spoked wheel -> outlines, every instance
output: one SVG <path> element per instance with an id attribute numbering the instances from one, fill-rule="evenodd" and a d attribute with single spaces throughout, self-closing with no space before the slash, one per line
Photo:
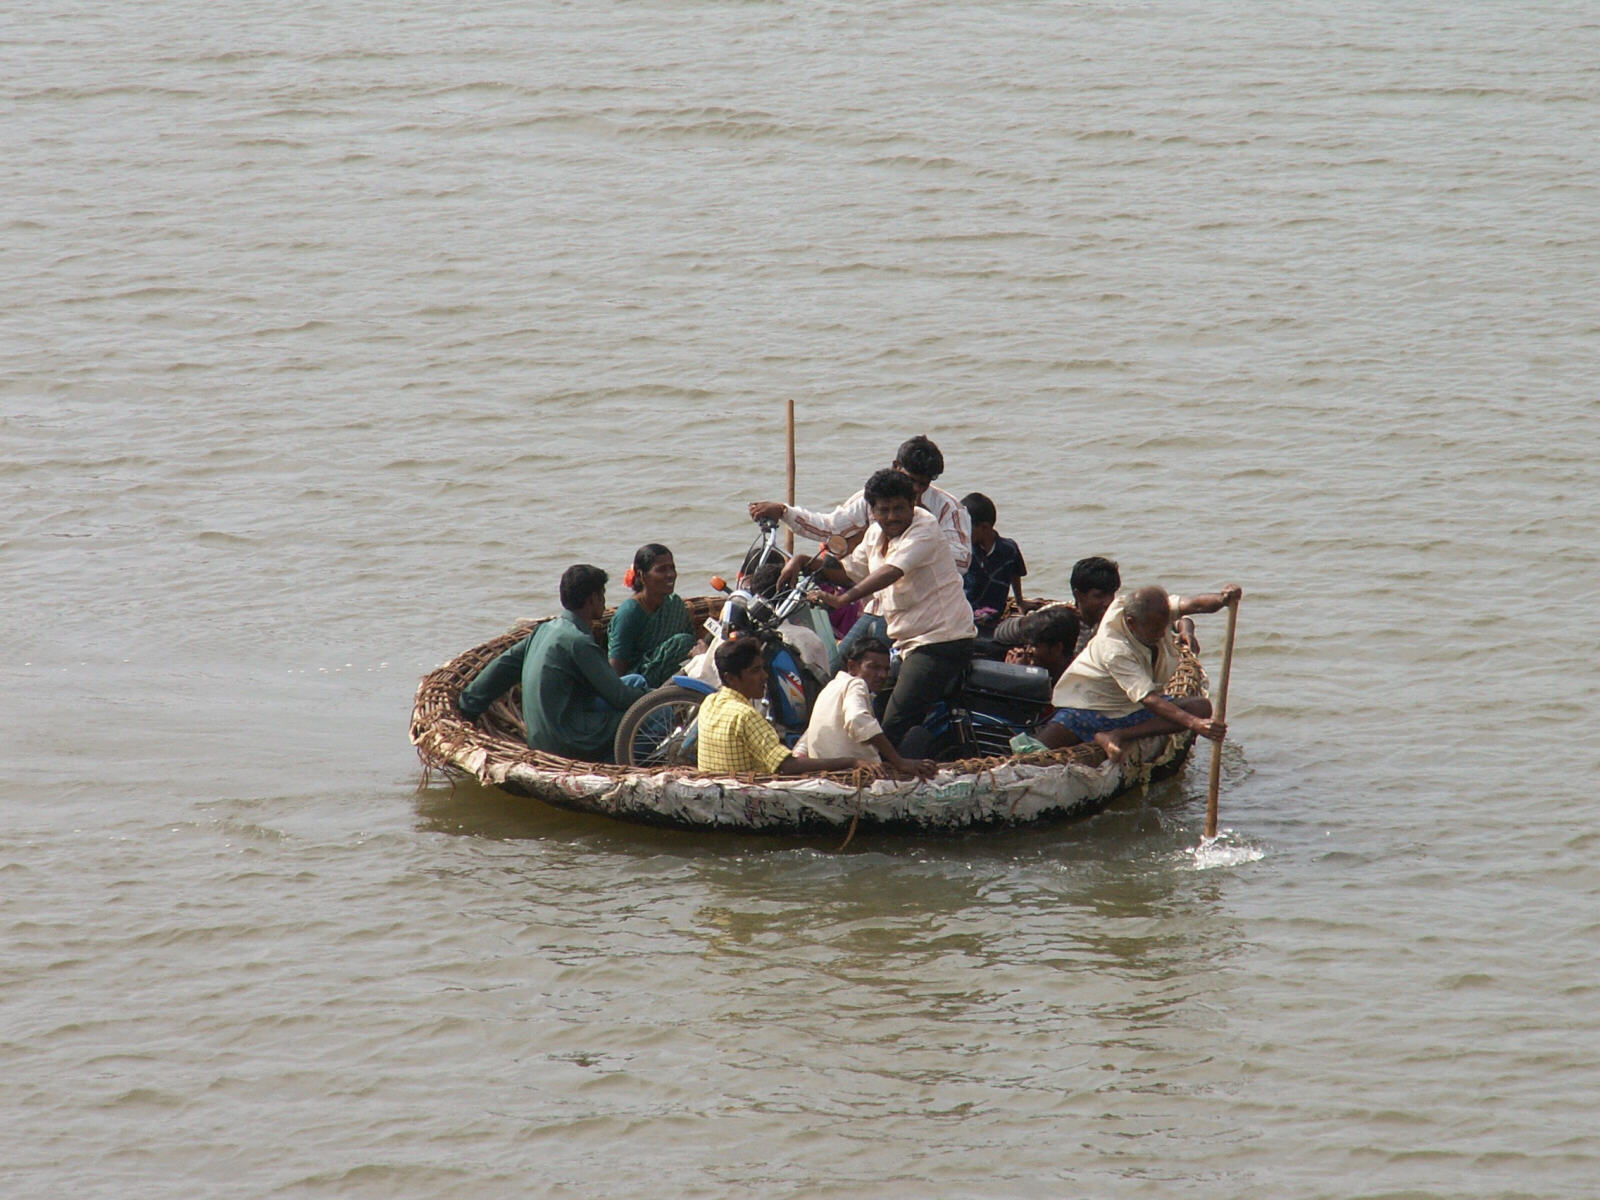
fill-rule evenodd
<path id="1" fill-rule="evenodd" d="M 695 723 L 698 710 L 705 696 L 700 692 L 677 685 L 667 685 L 650 692 L 632 705 L 624 715 L 616 733 L 614 749 L 618 765 L 648 768 L 696 766 Z"/>

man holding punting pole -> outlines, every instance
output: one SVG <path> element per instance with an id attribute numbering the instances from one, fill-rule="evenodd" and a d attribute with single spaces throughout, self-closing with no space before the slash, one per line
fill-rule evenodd
<path id="1" fill-rule="evenodd" d="M 1236 604 L 1243 593 L 1237 584 L 1228 584 L 1215 594 L 1182 602 L 1159 587 L 1143 587 L 1113 601 L 1103 616 L 1094 637 L 1062 674 L 1051 696 L 1058 710 L 1035 734 L 1047 747 L 1056 748 L 1093 740 L 1113 761 L 1121 761 L 1128 741 L 1186 730 L 1220 743 L 1226 735 L 1225 722 L 1213 718 L 1211 700 L 1201 696 L 1178 699 L 1163 693 L 1176 671 L 1180 655 L 1173 621 L 1183 612 L 1213 611 Z"/>

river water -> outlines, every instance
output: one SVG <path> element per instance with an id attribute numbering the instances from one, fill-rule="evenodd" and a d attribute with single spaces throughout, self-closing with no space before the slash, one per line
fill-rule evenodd
<path id="1" fill-rule="evenodd" d="M 0 24 L 0 497 L 0 730 L 0 1191 L 9 1196 L 374 1196 L 1593 1197 L 1600 1174 L 1600 835 L 1594 807 L 1600 437 L 1600 14 L 1580 0 L 992 3 L 519 3 L 13 0 Z M 423 787 L 405 732 L 417 677 L 519 618 L 552 612 L 560 569 L 582 559 L 620 573 L 639 542 L 671 544 L 690 593 L 748 542 L 743 502 L 782 495 L 784 398 L 797 400 L 802 499 L 837 501 L 918 431 L 942 445 L 950 490 L 987 492 L 1028 558 L 1032 593 L 1062 596 L 1075 557 L 1112 554 L 1129 580 L 1188 590 L 1243 584 L 1218 848 L 1198 855 L 1206 762 L 1083 825 L 942 840 L 757 841 L 625 828 L 464 785 Z"/>

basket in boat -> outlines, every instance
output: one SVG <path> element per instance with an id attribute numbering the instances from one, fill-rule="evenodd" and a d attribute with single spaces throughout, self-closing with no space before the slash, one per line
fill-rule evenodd
<path id="1" fill-rule="evenodd" d="M 799 834 L 855 829 L 889 831 L 949 831 L 1081 819 L 1098 813 L 1120 794 L 1181 767 L 1194 738 L 1188 732 L 1134 742 L 1121 763 L 1112 763 L 1093 743 L 1029 755 L 961 760 L 943 764 L 933 780 L 868 779 L 853 773 L 798 776 L 704 774 L 687 768 L 644 769 L 574 760 L 528 748 L 520 710 L 520 689 L 514 689 L 474 720 L 457 709 L 457 697 L 484 666 L 543 622 L 528 622 L 461 653 L 423 678 L 415 696 L 410 735 L 425 766 L 567 809 L 590 812 L 632 822 L 687 828 Z M 1168 692 L 1179 697 L 1203 693 L 1207 682 L 1198 660 L 1186 651 Z M 721 597 L 699 597 L 686 601 L 697 624 L 721 606 Z"/>

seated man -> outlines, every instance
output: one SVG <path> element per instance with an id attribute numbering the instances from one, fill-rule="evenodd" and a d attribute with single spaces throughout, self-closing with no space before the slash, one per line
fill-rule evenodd
<path id="1" fill-rule="evenodd" d="M 626 709 L 647 692 L 642 677 L 632 676 L 627 683 L 612 668 L 594 635 L 593 625 L 604 614 L 607 574 L 597 567 L 580 563 L 565 570 L 560 580 L 561 615 L 546 622 L 483 668 L 462 692 L 457 702 L 464 716 L 476 717 L 519 681 L 528 745 L 533 749 L 580 760 L 611 761 L 616 730 Z"/>
<path id="2" fill-rule="evenodd" d="M 760 642 L 750 636 L 722 643 L 715 652 L 715 663 L 723 686 L 701 704 L 698 717 L 698 768 L 702 773 L 795 775 L 857 769 L 877 770 L 876 763 L 860 756 L 804 757 L 791 753 L 781 742 L 775 729 L 754 705 L 767 694 L 768 670 Z"/>
<path id="3" fill-rule="evenodd" d="M 932 513 L 959 571 L 966 571 L 971 559 L 971 522 L 966 510 L 952 494 L 932 484 L 944 472 L 944 459 L 937 445 L 925 436 L 917 434 L 900 445 L 890 469 L 908 477 L 914 485 L 913 504 Z M 779 502 L 754 502 L 749 505 L 751 520 L 779 520 L 802 535 L 824 541 L 835 533 L 853 541 L 871 525 L 872 517 L 864 492 L 858 492 L 826 514 L 789 506 Z M 841 650 L 848 651 L 853 641 L 865 636 L 886 637 L 886 627 L 880 607 L 869 598 L 860 617 L 841 640 Z"/>
<path id="4" fill-rule="evenodd" d="M 829 609 L 881 592 L 888 633 L 903 655 L 898 678 L 881 721 L 884 733 L 895 746 L 951 688 L 970 662 L 976 643 L 976 630 L 958 571 L 931 513 L 915 506 L 914 482 L 895 470 L 880 470 L 870 477 L 863 490 L 874 518 L 855 550 L 841 565 L 853 585 L 841 595 L 814 591 L 808 599 Z"/>
<path id="5" fill-rule="evenodd" d="M 1072 647 L 1073 656 L 1081 652 L 1093 636 L 1104 614 L 1121 585 L 1118 563 L 1102 557 L 1095 556 L 1078 560 L 1071 569 L 1070 584 L 1073 600 L 1071 608 L 1065 605 L 1049 605 L 1038 612 L 1076 611 L 1079 627 L 1076 644 Z M 1012 617 L 1000 622 L 993 634 L 995 640 L 1005 646 L 1024 646 L 1027 640 L 1023 630 L 1027 617 Z"/>
<path id="6" fill-rule="evenodd" d="M 1047 669 L 1053 684 L 1057 683 L 1075 656 L 1075 649 L 1079 633 L 1079 620 L 1075 613 L 1067 606 L 1053 606 L 1022 617 L 1022 631 L 1031 664 Z"/>
<path id="7" fill-rule="evenodd" d="M 1176 699 L 1162 693 L 1179 665 L 1172 598 L 1160 587 L 1145 587 L 1113 602 L 1104 615 L 1094 638 L 1064 671 L 1051 696 L 1058 712 L 1036 732 L 1041 741 L 1053 748 L 1094 740 L 1113 762 L 1122 760 L 1127 741 L 1185 730 L 1220 742 L 1227 732 L 1224 723 L 1211 719 L 1211 702 L 1203 697 Z M 1242 590 L 1230 583 L 1219 594 L 1223 604 L 1239 599 Z"/>
<path id="8" fill-rule="evenodd" d="M 910 760 L 903 758 L 887 738 L 873 712 L 873 694 L 882 689 L 890 671 L 890 647 L 876 638 L 862 638 L 856 643 L 841 672 L 834 676 L 817 697 L 806 732 L 797 747 L 799 753 L 884 761 L 896 774 L 930 779 L 937 771 L 936 763 L 924 759 Z"/>

